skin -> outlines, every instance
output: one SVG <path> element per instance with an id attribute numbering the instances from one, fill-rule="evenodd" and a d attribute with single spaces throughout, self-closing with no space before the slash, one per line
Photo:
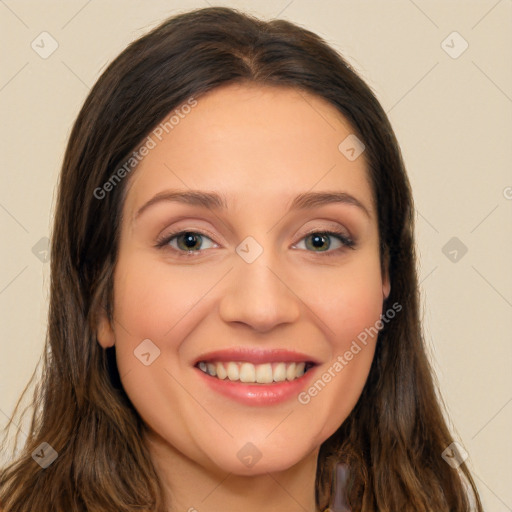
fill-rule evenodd
<path id="1" fill-rule="evenodd" d="M 374 354 L 376 338 L 369 338 L 366 346 L 305 406 L 294 397 L 281 404 L 255 407 L 234 402 L 205 387 L 192 365 L 197 357 L 209 351 L 235 347 L 286 348 L 309 354 L 321 364 L 315 369 L 318 379 L 365 329 L 378 322 L 391 285 L 381 271 L 376 210 L 363 155 L 351 162 L 337 148 L 353 130 L 339 112 L 322 98 L 289 88 L 233 84 L 213 90 L 198 99 L 198 104 L 151 150 L 131 176 L 123 210 L 118 259 L 114 277 L 114 325 L 101 315 L 98 327 L 98 342 L 105 348 L 116 344 L 117 362 L 124 389 L 148 427 L 147 444 L 169 497 L 170 511 L 315 511 L 315 474 L 319 447 L 341 425 L 356 404 L 366 380 Z M 135 219 L 136 211 L 157 194 L 169 189 L 214 191 L 225 195 L 228 207 L 225 211 L 167 201 L 157 202 Z M 308 191 L 342 191 L 355 197 L 369 213 L 352 204 L 336 203 L 288 212 L 293 197 Z M 159 235 L 184 230 L 206 234 L 191 257 L 183 257 L 185 243 L 176 238 L 164 248 L 155 247 Z M 310 231 L 320 232 L 337 227 L 357 240 L 355 248 L 344 247 L 335 237 L 328 237 L 323 250 L 312 247 Z M 249 265 L 234 250 L 249 235 L 263 248 L 263 253 Z M 159 348 L 160 356 L 147 367 L 134 356 L 134 349 L 147 338 Z M 250 441 L 261 452 L 261 459 L 249 469 L 239 459 L 236 453 Z"/>

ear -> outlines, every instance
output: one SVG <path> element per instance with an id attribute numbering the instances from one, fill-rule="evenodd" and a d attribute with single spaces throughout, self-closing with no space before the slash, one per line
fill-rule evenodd
<path id="1" fill-rule="evenodd" d="M 382 283 L 383 299 L 385 300 L 389 297 L 391 286 L 389 275 L 389 255 L 386 250 L 382 267 Z"/>
<path id="2" fill-rule="evenodd" d="M 96 321 L 97 329 L 96 336 L 99 344 L 105 349 L 114 346 L 115 342 L 115 334 L 105 308 L 101 305 L 97 314 L 97 323 Z"/>
<path id="3" fill-rule="evenodd" d="M 382 281 L 383 298 L 385 301 L 388 297 L 390 293 L 391 288 L 390 284 L 389 275 L 387 269 L 386 270 L 383 276 Z"/>

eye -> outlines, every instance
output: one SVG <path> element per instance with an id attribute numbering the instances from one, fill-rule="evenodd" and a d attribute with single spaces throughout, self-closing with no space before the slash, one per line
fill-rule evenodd
<path id="1" fill-rule="evenodd" d="M 161 240 L 157 241 L 157 247 L 171 246 L 175 250 L 188 254 L 210 248 L 214 245 L 210 237 L 202 233 L 191 231 L 181 231 L 167 235 Z M 203 244 L 205 240 L 210 240 L 210 245 L 206 244 L 206 248 Z"/>
<path id="2" fill-rule="evenodd" d="M 200 232 L 184 230 L 166 235 L 156 243 L 156 247 L 161 248 L 170 247 L 181 256 L 191 256 L 195 253 L 199 253 L 204 250 L 217 246 L 210 237 L 205 234 Z M 348 247 L 353 249 L 356 243 L 342 231 L 314 231 L 307 234 L 294 248 L 301 248 L 311 249 L 311 252 L 326 253 L 326 256 Z M 205 241 L 210 241 L 208 242 L 205 247 Z M 332 247 L 333 243 L 334 238 L 334 248 Z"/>
<path id="3" fill-rule="evenodd" d="M 312 249 L 313 252 L 327 252 L 331 253 L 336 251 L 338 249 L 342 249 L 346 247 L 352 248 L 355 246 L 355 242 L 344 233 L 339 231 L 315 231 L 307 234 L 295 247 L 300 248 L 306 247 L 308 249 Z M 332 244 L 331 239 L 335 239 L 334 245 L 338 247 L 332 248 Z"/>

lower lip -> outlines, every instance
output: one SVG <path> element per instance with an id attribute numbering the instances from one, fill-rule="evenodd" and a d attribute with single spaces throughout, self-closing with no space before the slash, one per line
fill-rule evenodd
<path id="1" fill-rule="evenodd" d="M 243 383 L 239 381 L 231 381 L 227 378 L 223 380 L 211 376 L 196 367 L 195 370 L 199 372 L 200 376 L 211 389 L 227 397 L 245 405 L 266 406 L 284 402 L 293 397 L 297 397 L 302 390 L 309 384 L 313 373 L 318 367 L 314 366 L 307 371 L 304 375 L 291 381 L 275 382 L 271 384 L 253 384 Z"/>

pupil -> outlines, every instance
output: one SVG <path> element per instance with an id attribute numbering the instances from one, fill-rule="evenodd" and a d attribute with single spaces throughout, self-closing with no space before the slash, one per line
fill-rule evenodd
<path id="1" fill-rule="evenodd" d="M 314 248 L 321 248 L 325 243 L 326 238 L 325 236 L 321 236 L 317 234 L 315 236 L 314 234 L 312 240 Z"/>
<path id="2" fill-rule="evenodd" d="M 185 240 L 185 244 L 189 249 L 194 247 L 197 243 L 197 237 L 195 234 L 191 233 L 188 233 L 184 235 Z"/>

